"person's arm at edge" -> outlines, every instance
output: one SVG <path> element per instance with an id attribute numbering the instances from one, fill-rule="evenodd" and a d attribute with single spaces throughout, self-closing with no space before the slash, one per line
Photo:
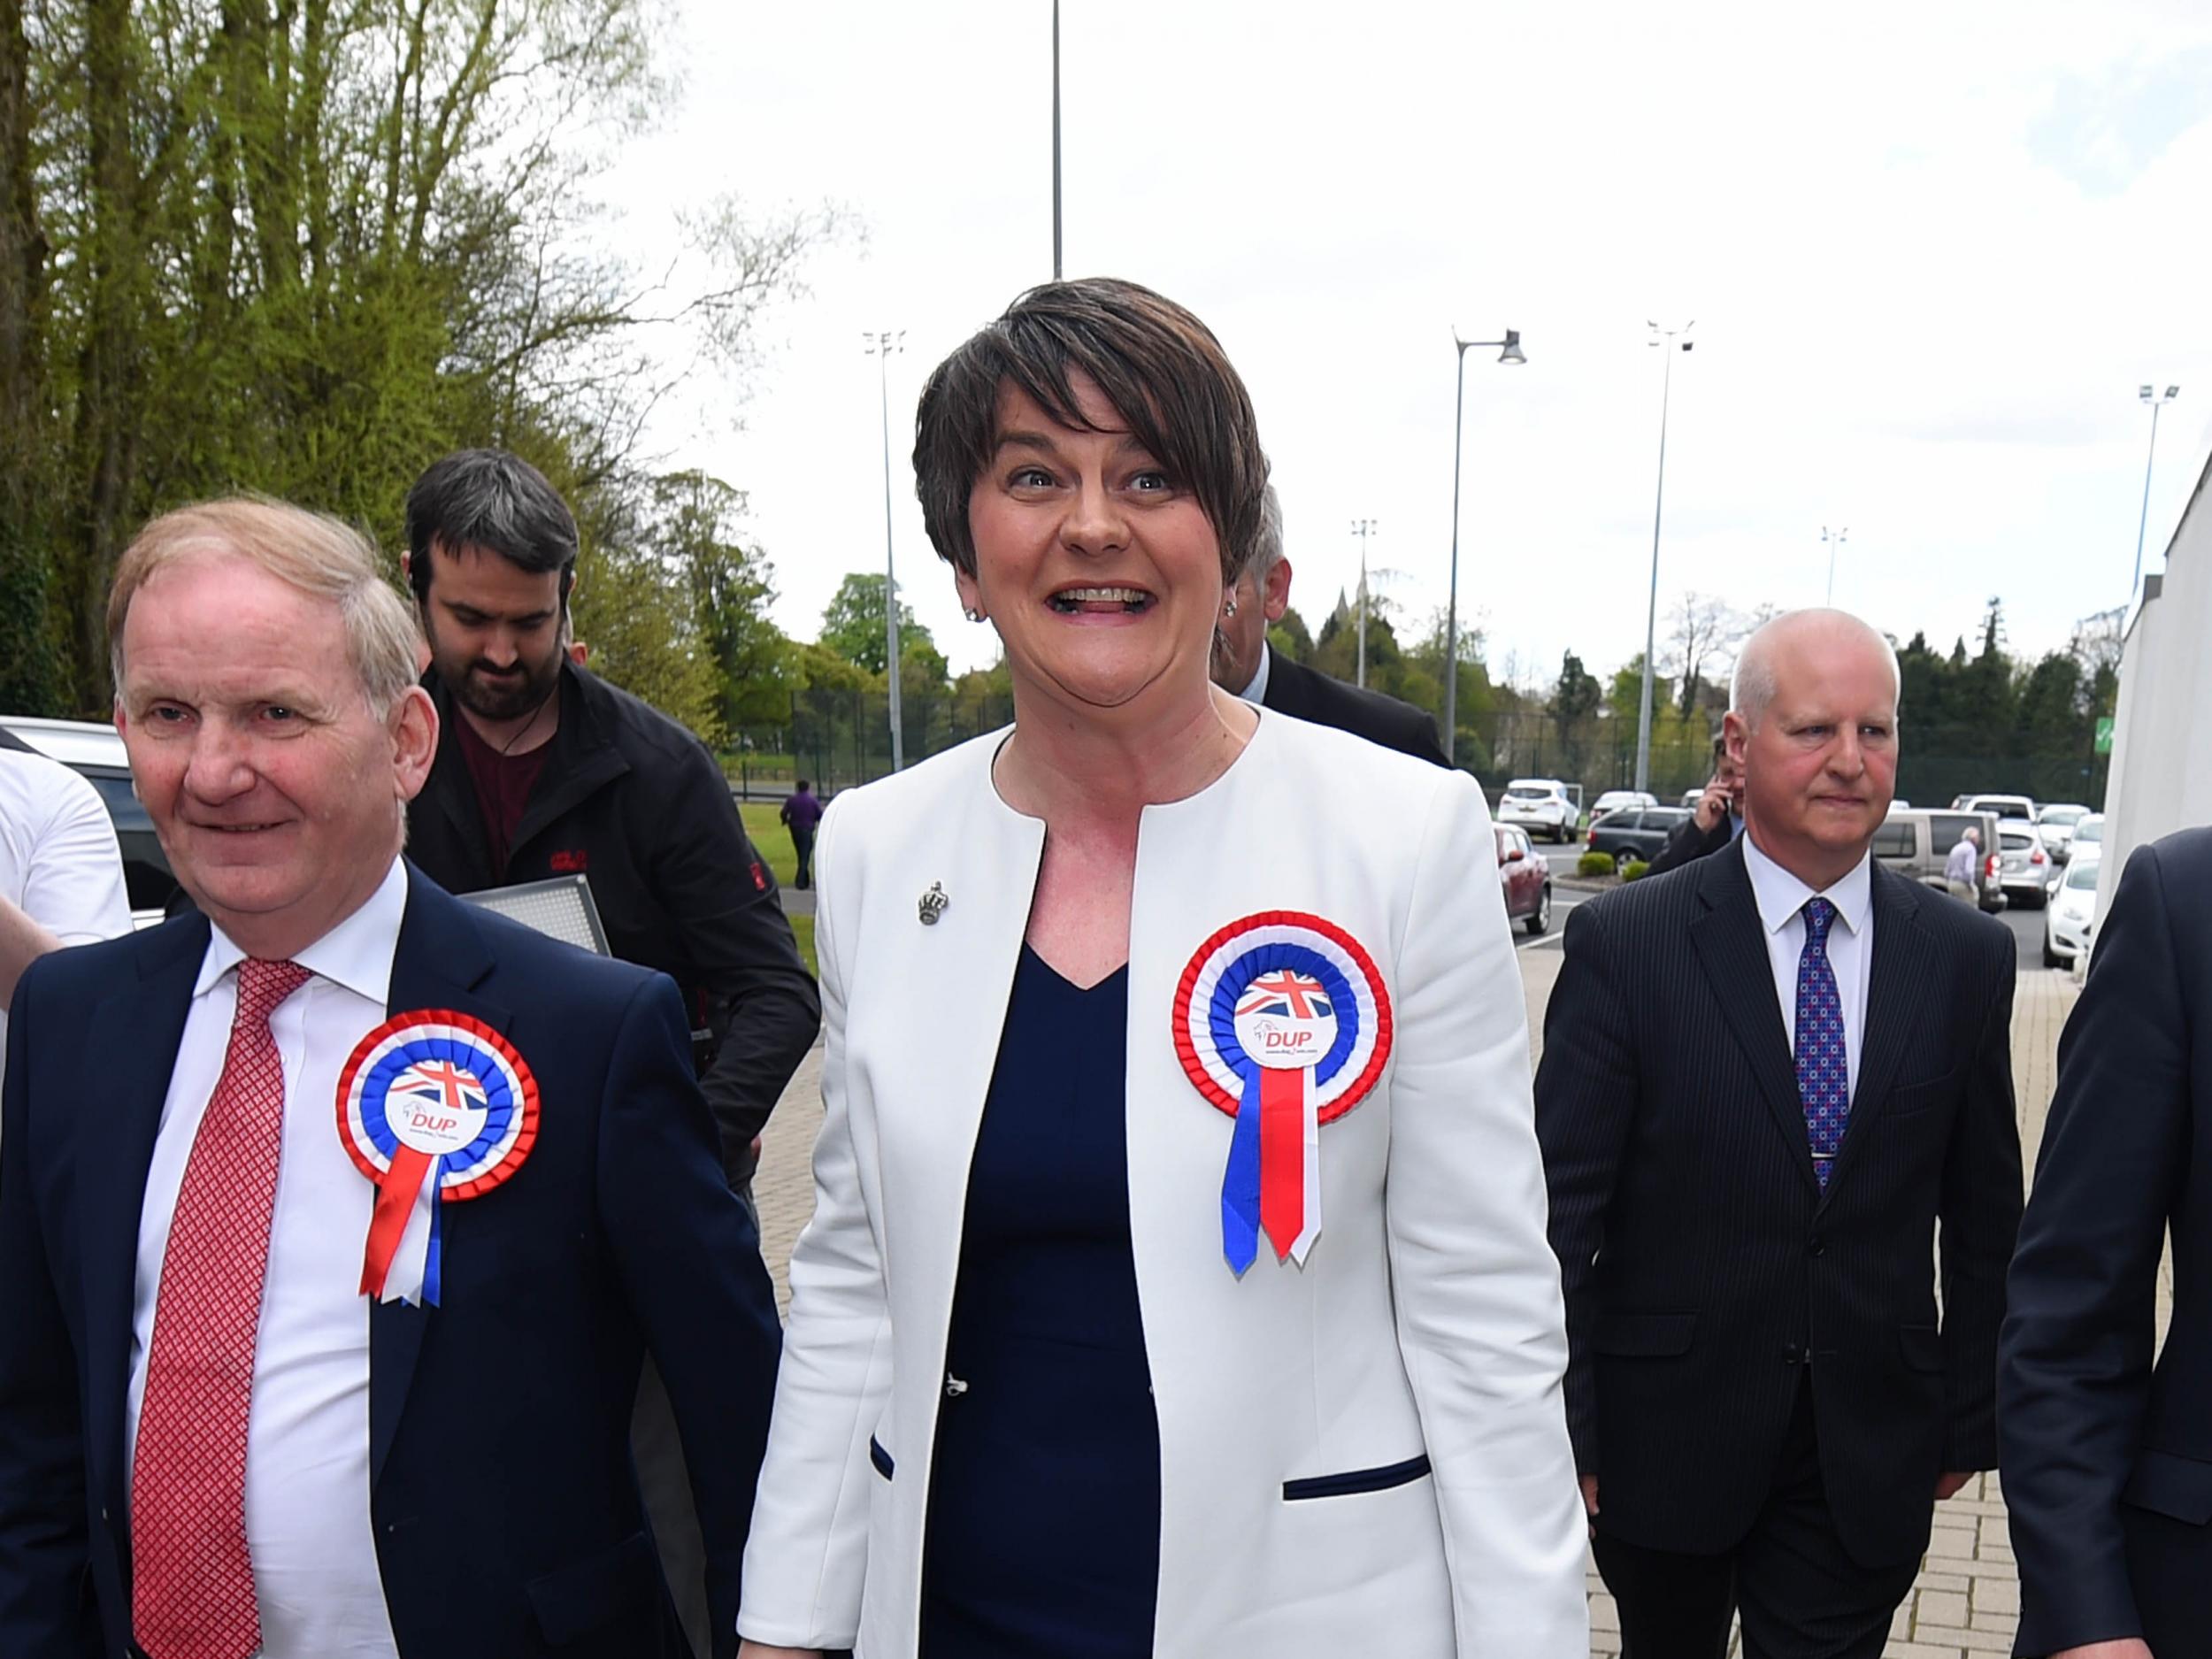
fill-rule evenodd
<path id="1" fill-rule="evenodd" d="M 1563 964 L 1545 1015 L 1543 1054 L 1534 1083 L 1536 1125 L 1544 1156 L 1549 1205 L 1548 1236 L 1562 1272 L 1571 1354 L 1565 1395 L 1578 1475 L 1590 1481 L 1600 1476 L 1596 1437 L 1596 1377 L 1590 1344 L 1596 1300 L 1592 1280 L 1640 1091 L 1629 1008 L 1613 981 L 1614 966 L 1603 906 L 1594 902 L 1570 911 L 1563 941 Z"/>
<path id="2" fill-rule="evenodd" d="M 818 828 L 817 940 L 827 1034 L 822 1068 L 823 1123 L 814 1149 L 815 1212 L 791 1252 L 789 1320 L 768 1457 L 762 1471 L 747 1560 L 748 1595 L 738 1617 L 744 1654 L 765 1656 L 852 1647 L 857 1637 L 874 1472 L 867 1443 L 889 1392 L 893 1358 L 887 1294 L 878 1243 L 862 1189 L 844 1064 L 847 997 L 846 968 L 838 944 L 842 920 L 836 844 L 849 806 L 842 797 L 830 805 Z"/>
<path id="3" fill-rule="evenodd" d="M 1943 1485 L 1955 1491 L 1969 1473 L 1996 1467 L 1998 1450 L 1995 1413 L 1997 1343 L 2005 1308 L 2005 1278 L 2016 1240 L 2022 1209 L 2023 1173 L 2011 1060 L 2012 1016 L 2017 977 L 2016 942 L 2008 933 L 1983 923 L 1975 932 L 1989 935 L 1987 976 L 1990 987 L 1965 1094 L 1946 1154 L 1939 1210 L 1943 1352 L 1946 1374 L 1947 1425 L 1941 1459 Z"/>
<path id="4" fill-rule="evenodd" d="M 1557 1267 L 1546 1240 L 1543 1164 L 1533 1128 L 1525 1002 L 1495 870 L 1495 839 L 1472 778 L 1440 778 L 1432 792 L 1398 958 L 1385 1218 L 1398 1340 L 1432 1464 L 1454 1598 L 1457 1652 L 1465 1658 L 1581 1659 L 1587 1650 L 1584 1530 L 1560 1392 L 1568 1354 Z"/>
<path id="5" fill-rule="evenodd" d="M 2118 1505 L 2138 1454 L 2153 1372 L 2156 1279 L 2174 1192 L 2185 1171 L 2191 1122 L 2189 1058 L 2193 1033 L 2181 987 L 2157 848 L 2131 856 L 2099 934 L 2086 985 L 2060 1042 L 2058 1079 L 2008 1286 L 2009 1306 L 2001 1341 L 1998 1393 L 2001 1468 L 2023 1594 L 2022 1636 L 2044 1651 L 2141 1633 L 2125 1555 Z"/>
<path id="6" fill-rule="evenodd" d="M 0 1653 L 51 1659 L 98 1659 L 106 1650 L 88 1585 L 88 1519 L 75 1351 L 53 1284 L 31 1169 L 33 1150 L 42 1143 L 29 1123 L 29 1093 L 35 1068 L 31 1049 L 40 1022 L 34 1005 L 42 976 L 35 966 L 16 990 L 9 1021 L 4 1103 L 0 1109 Z"/>
<path id="7" fill-rule="evenodd" d="M 67 947 L 122 936 L 132 926 L 119 842 L 110 814 L 89 783 L 56 765 L 58 795 L 51 815 L 33 834 L 21 905 L 0 896 L 0 1005 L 11 999 L 22 972 L 39 956 Z"/>
<path id="8" fill-rule="evenodd" d="M 673 810 L 664 809 L 673 838 L 657 864 L 657 885 L 669 915 L 682 933 L 685 952 L 698 965 L 719 1039 L 713 1062 L 699 1081 L 721 1133 L 726 1172 L 733 1181 L 750 1172 L 750 1143 L 764 1130 L 780 1096 L 820 1030 L 820 1000 L 764 862 L 750 844 L 725 780 L 702 748 L 687 773 L 687 786 Z"/>

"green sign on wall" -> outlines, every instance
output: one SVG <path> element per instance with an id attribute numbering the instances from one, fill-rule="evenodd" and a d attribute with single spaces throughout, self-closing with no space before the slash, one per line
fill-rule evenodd
<path id="1" fill-rule="evenodd" d="M 2099 755 L 2109 755 L 2112 749 L 2115 722 L 2113 717 L 2100 717 L 2095 724 L 2094 752 Z"/>

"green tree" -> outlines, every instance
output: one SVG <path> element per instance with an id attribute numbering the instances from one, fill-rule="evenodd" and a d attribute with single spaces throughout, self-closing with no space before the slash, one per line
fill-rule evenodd
<path id="1" fill-rule="evenodd" d="M 1267 634 L 1269 644 L 1277 653 L 1293 661 L 1304 664 L 1311 660 L 1315 648 L 1314 641 L 1306 624 L 1294 607 L 1286 607 L 1283 617 L 1269 627 Z"/>
<path id="2" fill-rule="evenodd" d="M 1578 721 L 1594 716 L 1603 701 L 1603 690 L 1595 678 L 1588 673 L 1580 657 L 1571 650 L 1563 654 L 1560 673 L 1550 701 L 1553 712 L 1563 721 Z"/>
<path id="3" fill-rule="evenodd" d="M 881 572 L 848 572 L 825 610 L 818 641 L 826 649 L 873 675 L 883 675 L 887 663 L 886 576 Z M 933 657 L 941 680 L 944 661 L 927 629 L 915 620 L 910 608 L 902 599 L 898 606 L 902 662 L 911 661 L 918 644 Z"/>
<path id="4" fill-rule="evenodd" d="M 790 642 L 767 613 L 775 597 L 772 567 L 764 552 L 743 544 L 739 528 L 745 504 L 743 494 L 721 480 L 696 471 L 663 476 L 653 483 L 647 541 L 662 560 L 683 576 L 700 636 L 716 667 L 718 717 L 726 731 L 782 723 L 788 716 L 789 696 L 796 683 Z"/>

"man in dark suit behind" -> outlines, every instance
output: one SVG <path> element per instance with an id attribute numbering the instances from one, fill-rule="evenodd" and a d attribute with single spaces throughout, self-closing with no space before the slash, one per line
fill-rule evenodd
<path id="1" fill-rule="evenodd" d="M 197 912 L 133 936 L 44 956 L 22 979 L 10 1019 L 0 1173 L 0 1654 L 42 1659 L 673 1659 L 685 1647 L 641 1509 L 627 1438 L 642 1354 L 659 1363 L 690 1455 L 719 1655 L 733 1654 L 740 1571 L 780 1344 L 772 1294 L 749 1216 L 726 1183 L 675 987 L 664 977 L 580 952 L 452 899 L 401 859 L 404 806 L 432 764 L 436 715 L 415 680 L 415 630 L 363 541 L 340 523 L 267 501 L 230 501 L 165 514 L 123 556 L 110 607 L 121 729 L 139 792 Z M 478 1137 L 418 1146 L 424 1127 Z"/>
<path id="2" fill-rule="evenodd" d="M 1995 1462 L 1994 1350 L 2022 1188 L 2008 1053 L 2016 949 L 2006 929 L 1872 865 L 1867 851 L 1893 793 L 1897 751 L 1896 659 L 1882 637 L 1843 613 L 1811 611 L 1776 618 L 1746 645 L 1725 727 L 1729 750 L 1745 766 L 1747 835 L 1673 874 L 1645 879 L 1573 911 L 1548 1018 L 1535 1101 L 1570 1323 L 1567 1408 L 1600 1569 L 1617 1598 L 1629 1659 L 1715 1659 L 1740 1609 L 1747 1659 L 1876 1659 L 1928 1538 L 1932 1505 Z M 1942 1320 L 1931 1263 L 1940 1222 Z"/>
<path id="3" fill-rule="evenodd" d="M 1651 861 L 1646 877 L 1659 875 L 1726 849 L 1743 830 L 1742 806 L 1743 785 L 1741 767 L 1728 755 L 1724 733 L 1714 744 L 1715 770 L 1690 817 L 1685 819 Z"/>
<path id="4" fill-rule="evenodd" d="M 1282 618 L 1287 607 L 1292 569 L 1284 553 L 1280 505 L 1271 484 L 1265 493 L 1261 539 L 1244 572 L 1227 593 L 1217 627 L 1213 678 L 1225 690 L 1291 717 L 1340 729 L 1442 767 L 1451 765 L 1439 741 L 1433 717 L 1402 701 L 1339 680 L 1275 653 L 1267 642 L 1267 627 Z"/>
<path id="5" fill-rule="evenodd" d="M 2131 856 L 2098 933 L 2085 988 L 2061 1040 L 2058 1078 L 2009 1284 L 2009 1306 L 2001 1348 L 2000 1417 L 2004 1487 L 2022 1585 L 2017 1654 L 2097 1659 L 2185 1659 L 2212 1642 L 2212 828 L 2170 835 Z M 2162 1349 L 2155 1342 L 2155 1299 L 2163 1247 L 2171 1232 L 2175 1305 Z"/>

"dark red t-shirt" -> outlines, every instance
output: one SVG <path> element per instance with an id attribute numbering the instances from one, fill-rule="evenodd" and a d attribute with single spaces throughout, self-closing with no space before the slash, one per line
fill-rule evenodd
<path id="1" fill-rule="evenodd" d="M 466 717 L 457 710 L 454 722 L 462 756 L 471 777 L 487 831 L 492 868 L 503 880 L 513 843 L 527 800 L 552 746 L 549 741 L 523 752 L 503 754 L 485 741 Z"/>

